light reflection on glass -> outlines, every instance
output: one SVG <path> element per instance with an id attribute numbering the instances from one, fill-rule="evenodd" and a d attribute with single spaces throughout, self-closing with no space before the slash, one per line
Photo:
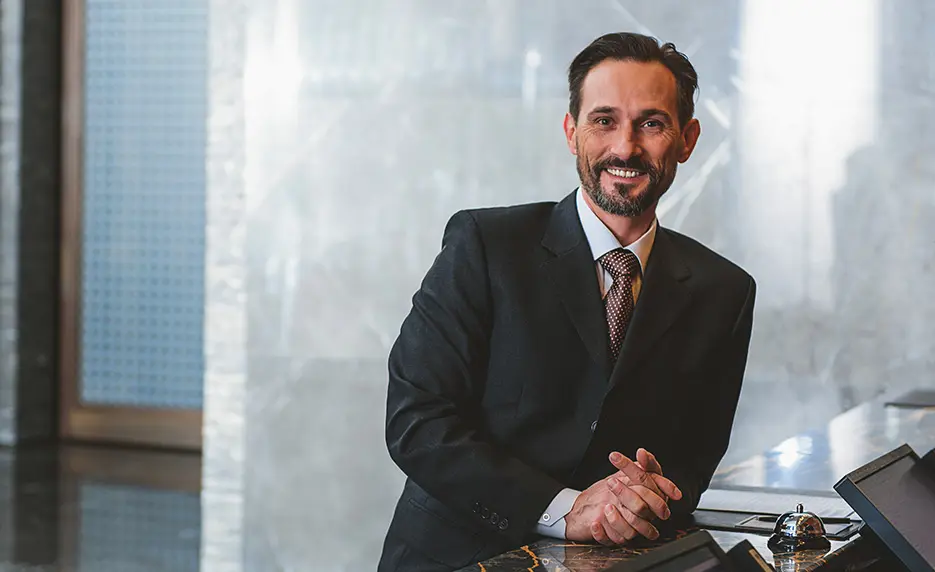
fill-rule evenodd
<path id="1" fill-rule="evenodd" d="M 773 450 L 779 453 L 776 459 L 777 463 L 780 467 L 787 468 L 794 467 L 801 458 L 812 453 L 812 438 L 806 435 L 802 435 L 785 440 Z"/>
<path id="2" fill-rule="evenodd" d="M 809 302 L 824 310 L 832 308 L 831 275 L 835 255 L 832 219 L 833 193 L 845 182 L 848 157 L 873 139 L 878 85 L 878 9 L 876 0 L 830 1 L 790 0 L 778 3 L 747 0 L 743 6 L 740 33 L 740 72 L 736 83 L 742 110 L 738 130 L 743 210 L 745 214 L 747 247 L 758 255 L 750 260 L 749 269 L 762 285 L 757 298 L 757 308 Z M 803 41 L 788 42 L 790 30 Z"/>

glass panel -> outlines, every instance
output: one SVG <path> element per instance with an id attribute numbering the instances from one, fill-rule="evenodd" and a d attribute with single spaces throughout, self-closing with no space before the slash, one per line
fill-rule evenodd
<path id="1" fill-rule="evenodd" d="M 198 408 L 202 407 L 204 267 L 207 28 L 207 0 L 87 0 L 86 31 L 83 217 L 83 262 L 81 356 L 81 398 L 86 403 L 129 406 Z"/>

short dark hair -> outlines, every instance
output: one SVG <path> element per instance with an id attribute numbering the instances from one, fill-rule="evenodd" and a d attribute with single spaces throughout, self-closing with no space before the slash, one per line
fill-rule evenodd
<path id="1" fill-rule="evenodd" d="M 677 105 L 680 125 L 684 126 L 694 115 L 694 96 L 698 86 L 697 72 L 686 56 L 677 50 L 673 43 L 662 44 L 655 38 L 641 34 L 621 32 L 606 34 L 596 39 L 579 53 L 570 64 L 568 72 L 569 92 L 569 111 L 576 122 L 581 109 L 581 89 L 585 78 L 592 69 L 605 60 L 649 62 L 660 62 L 675 75 L 677 86 Z"/>

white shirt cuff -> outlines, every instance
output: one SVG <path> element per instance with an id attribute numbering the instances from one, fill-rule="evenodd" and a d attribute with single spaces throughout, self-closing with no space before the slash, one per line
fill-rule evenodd
<path id="1" fill-rule="evenodd" d="M 557 494 L 541 516 L 537 524 L 537 533 L 541 535 L 561 539 L 565 539 L 565 530 L 566 526 L 565 517 L 573 507 L 576 500 L 581 491 L 566 488 Z"/>

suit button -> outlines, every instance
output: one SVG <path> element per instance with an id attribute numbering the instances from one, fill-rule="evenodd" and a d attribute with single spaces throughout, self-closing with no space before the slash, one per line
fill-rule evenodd
<path id="1" fill-rule="evenodd" d="M 596 431 L 598 424 L 599 423 L 595 420 L 591 425 L 591 427 L 590 428 L 592 433 Z"/>
<path id="2" fill-rule="evenodd" d="M 486 507 L 482 507 L 481 513 L 480 513 L 482 518 L 486 520 L 489 516 L 489 511 Z"/>
<path id="3" fill-rule="evenodd" d="M 500 520 L 499 525 L 499 529 L 502 531 L 506 531 L 509 526 L 509 522 L 507 518 L 504 518 Z"/>
<path id="4" fill-rule="evenodd" d="M 475 502 L 472 508 L 474 513 L 480 513 L 481 509 L 481 506 L 479 502 Z"/>
<path id="5" fill-rule="evenodd" d="M 495 512 L 493 512 L 490 516 L 489 520 L 491 524 L 496 525 L 498 524 L 499 520 L 499 515 Z"/>

